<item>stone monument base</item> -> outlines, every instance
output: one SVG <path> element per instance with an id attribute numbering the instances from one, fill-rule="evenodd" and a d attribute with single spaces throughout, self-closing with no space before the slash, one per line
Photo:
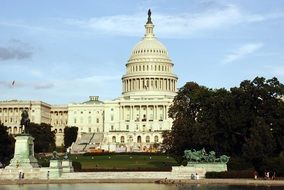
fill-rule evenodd
<path id="1" fill-rule="evenodd" d="M 67 173 L 74 172 L 74 170 L 72 164 L 72 160 L 71 162 L 68 158 L 68 160 L 62 160 L 62 171 L 63 173 Z"/>
<path id="2" fill-rule="evenodd" d="M 205 178 L 206 171 L 207 172 L 218 172 L 227 171 L 227 164 L 225 163 L 190 163 L 186 166 L 178 166 L 172 167 L 172 171 L 174 175 L 181 177 L 187 177 L 190 179 L 193 173 L 194 174 L 198 174 L 200 178 Z"/>
<path id="3" fill-rule="evenodd" d="M 15 137 L 16 140 L 15 145 L 14 157 L 13 158 L 10 162 L 10 164 L 5 168 L 8 169 L 16 169 L 20 168 L 22 169 L 29 168 L 29 169 L 33 168 L 37 168 L 39 167 L 37 159 L 34 156 L 34 145 L 33 140 L 35 139 L 31 136 L 27 134 L 22 134 Z"/>
<path id="4" fill-rule="evenodd" d="M 49 173 L 49 177 L 52 178 L 59 178 L 61 176 L 62 172 L 62 164 L 61 160 L 54 159 L 56 160 L 50 160 L 50 165 L 48 169 Z"/>

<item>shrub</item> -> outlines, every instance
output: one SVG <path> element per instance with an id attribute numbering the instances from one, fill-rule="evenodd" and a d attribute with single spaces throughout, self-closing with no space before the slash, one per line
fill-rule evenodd
<path id="1" fill-rule="evenodd" d="M 276 172 L 276 176 L 278 176 L 279 178 L 279 176 L 283 177 L 284 175 L 284 157 L 280 156 L 278 157 L 268 158 L 264 159 L 262 167 L 259 170 L 259 171 L 262 176 L 264 172 L 267 171 L 272 172 Z"/>
<path id="2" fill-rule="evenodd" d="M 73 167 L 75 172 L 81 171 L 82 169 L 81 163 L 76 161 L 73 161 L 72 164 Z"/>
<path id="3" fill-rule="evenodd" d="M 235 157 L 231 157 L 227 165 L 228 166 L 228 170 L 251 170 L 249 169 L 253 170 L 254 169 L 253 165 L 249 162 L 242 158 Z"/>
<path id="4" fill-rule="evenodd" d="M 232 170 L 234 171 L 217 172 L 207 172 L 205 175 L 206 178 L 253 178 L 253 170 L 244 170 L 236 171 Z"/>

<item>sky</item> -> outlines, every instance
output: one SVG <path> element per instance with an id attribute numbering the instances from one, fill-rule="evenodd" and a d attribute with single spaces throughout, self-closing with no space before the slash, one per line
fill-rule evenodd
<path id="1" fill-rule="evenodd" d="M 237 86 L 244 80 L 253 80 L 257 75 L 267 78 L 277 77 L 280 82 L 284 84 L 284 0 L 152 0 L 106 0 L 102 1 L 86 0 L 82 1 L 74 0 L 51 0 L 47 1 L 29 0 L 0 0 L 0 100 L 39 100 L 52 104 L 66 104 L 76 102 L 82 102 L 88 100 L 89 96 L 96 95 L 102 100 L 111 100 L 121 95 L 122 87 L 121 78 L 125 71 L 125 65 L 130 57 L 132 49 L 142 38 L 144 34 L 144 25 L 147 20 L 147 12 L 150 7 L 152 11 L 152 20 L 155 26 L 154 31 L 155 35 L 167 48 L 174 65 L 174 72 L 178 77 L 178 87 L 182 87 L 186 82 L 193 81 L 210 88 L 229 88 Z"/>

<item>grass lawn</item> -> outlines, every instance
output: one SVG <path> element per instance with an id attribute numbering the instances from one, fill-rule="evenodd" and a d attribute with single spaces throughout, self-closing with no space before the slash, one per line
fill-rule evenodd
<path id="1" fill-rule="evenodd" d="M 117 154 L 114 154 L 110 155 L 96 155 L 92 156 L 76 155 L 72 155 L 70 158 L 71 160 L 76 162 L 80 162 L 83 170 L 86 169 L 94 169 L 98 170 L 102 169 L 107 170 L 166 170 L 170 169 L 172 165 L 177 165 L 176 161 L 171 157 L 164 155 L 145 155 Z"/>
<path id="2" fill-rule="evenodd" d="M 160 170 L 170 170 L 172 166 L 177 165 L 176 161 L 172 157 L 165 155 L 160 155 L 151 154 L 153 155 L 137 154 L 127 154 L 123 153 L 123 154 L 109 154 L 87 155 L 70 155 L 70 159 L 75 167 L 80 163 L 82 171 L 86 171 L 88 170 L 93 171 L 98 170 L 146 170 L 144 171 L 153 170 L 155 171 Z M 48 158 L 40 158 L 39 162 L 44 160 L 45 162 L 49 160 Z"/>

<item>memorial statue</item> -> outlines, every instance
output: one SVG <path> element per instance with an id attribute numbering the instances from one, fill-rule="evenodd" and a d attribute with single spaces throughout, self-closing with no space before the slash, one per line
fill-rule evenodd
<path id="1" fill-rule="evenodd" d="M 196 151 L 195 149 L 191 150 L 185 150 L 184 152 L 184 156 L 188 162 L 193 163 L 199 163 L 203 162 L 208 163 L 222 163 L 226 164 L 229 160 L 230 157 L 226 156 L 227 155 L 222 155 L 218 158 L 216 158 L 216 153 L 214 151 L 210 151 L 209 153 L 206 152 L 204 148 L 203 149 Z"/>
<path id="2" fill-rule="evenodd" d="M 21 116 L 21 122 L 20 123 L 22 127 L 22 133 L 26 133 L 26 128 L 29 124 L 30 122 L 29 115 L 27 110 L 23 110 Z"/>
<path id="3" fill-rule="evenodd" d="M 69 159 L 68 152 L 66 150 L 64 157 L 65 160 L 68 160 Z"/>
<path id="4" fill-rule="evenodd" d="M 50 159 L 54 160 L 58 160 L 59 158 L 57 151 L 53 151 L 52 156 L 52 158 Z"/>
<path id="5" fill-rule="evenodd" d="M 148 13 L 148 20 L 146 24 L 152 24 L 151 17 L 151 10 L 149 8 Z"/>

